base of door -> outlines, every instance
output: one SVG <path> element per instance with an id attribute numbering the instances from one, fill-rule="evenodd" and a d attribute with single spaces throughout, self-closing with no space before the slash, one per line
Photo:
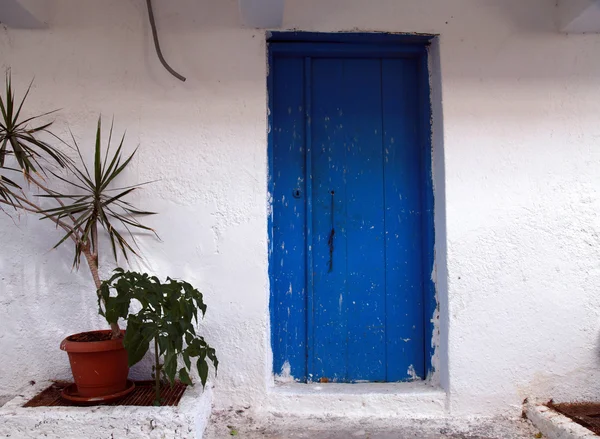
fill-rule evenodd
<path id="1" fill-rule="evenodd" d="M 269 389 L 266 410 L 273 414 L 304 416 L 358 416 L 420 418 L 444 417 L 448 415 L 447 404 L 447 393 L 442 389 L 423 381 L 401 383 L 375 383 L 341 384 L 331 383 L 323 384 L 317 383 L 305 384 L 299 383 L 279 384 Z"/>

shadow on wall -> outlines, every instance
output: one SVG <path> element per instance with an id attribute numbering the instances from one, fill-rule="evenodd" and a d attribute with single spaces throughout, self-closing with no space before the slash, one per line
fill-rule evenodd
<path id="1" fill-rule="evenodd" d="M 186 206 L 176 205 L 168 201 L 156 199 L 148 189 L 138 206 L 159 212 L 147 220 L 148 226 L 156 228 L 163 241 L 158 241 L 149 236 L 139 239 L 140 251 L 144 258 L 135 260 L 129 265 L 121 259 L 117 264 L 126 269 L 147 272 L 164 280 L 167 276 L 188 281 L 203 293 L 208 308 L 206 316 L 197 326 L 199 333 L 218 349 L 218 355 L 223 359 L 220 369 L 221 380 L 234 376 L 235 365 L 224 360 L 243 356 L 265 358 L 266 333 L 251 331 L 252 320 L 263 329 L 266 317 L 266 303 L 256 299 L 256 305 L 244 304 L 239 295 L 239 279 L 244 279 L 248 286 L 244 293 L 257 297 L 266 290 L 264 256 L 237 265 L 235 255 L 240 252 L 254 255 L 267 254 L 263 239 L 241 241 L 257 228 L 247 215 L 235 224 L 231 210 L 239 208 L 231 204 L 220 211 L 202 203 Z M 67 357 L 58 347 L 63 337 L 76 332 L 106 328 L 107 324 L 97 313 L 97 304 L 92 280 L 84 260 L 79 273 L 71 273 L 73 250 L 69 242 L 57 249 L 49 251 L 62 235 L 50 223 L 40 222 L 35 216 L 26 216 L 17 227 L 6 217 L 0 218 L 0 242 L 8 243 L 0 257 L 0 270 L 6 281 L 0 288 L 0 335 L 10 366 L 0 381 L 0 394 L 12 393 L 32 379 L 71 379 Z M 107 279 L 116 265 L 111 256 L 108 240 L 101 236 L 101 278 Z M 151 352 L 130 371 L 133 379 L 150 379 L 153 361 Z M 243 354 L 247 345 L 254 346 L 251 354 Z M 247 373 L 262 376 L 263 370 L 253 370 Z M 224 214 L 228 219 L 227 224 L 219 221 Z M 181 230 L 186 230 L 186 239 L 182 242 Z M 18 240 L 14 238 L 15 230 L 21 232 Z M 12 241 L 5 237 L 10 231 L 13 236 Z"/>
<path id="2" fill-rule="evenodd" d="M 361 0 L 286 0 L 284 27 L 288 29 L 325 30 L 330 27 L 332 31 L 347 30 L 394 30 L 404 26 L 407 32 L 430 32 L 434 28 L 441 33 L 445 26 L 450 29 L 454 23 L 474 18 L 479 14 L 490 15 L 498 25 L 525 32 L 555 32 L 555 0 L 532 0 L 525 2 L 518 0 L 463 0 L 443 2 L 436 0 L 373 0 L 367 3 Z M 88 3 L 73 4 L 67 0 L 46 0 L 43 5 L 27 5 L 52 27 L 76 29 L 87 29 L 100 26 L 108 27 L 117 25 L 106 21 L 111 15 L 120 16 L 127 13 L 133 21 L 147 20 L 146 0 L 130 0 L 126 1 L 108 0 L 100 4 Z M 209 28 L 240 27 L 239 0 L 221 0 L 217 2 L 206 0 L 178 0 L 170 2 L 153 1 L 158 28 L 165 31 L 186 32 Z M 412 29 L 420 22 L 412 20 L 421 16 L 429 29 Z M 482 22 L 482 32 L 486 30 Z"/>
<path id="3" fill-rule="evenodd" d="M 146 0 L 106 0 L 101 3 L 91 2 L 72 3 L 68 0 L 46 0 L 41 4 L 35 4 L 27 5 L 33 13 L 47 22 L 50 28 L 58 27 L 66 29 L 81 29 L 118 27 L 118 20 L 112 21 L 110 16 L 119 17 L 126 16 L 136 24 L 141 21 L 148 22 Z M 217 2 L 208 0 L 181 0 L 166 2 L 154 0 L 152 3 L 158 29 L 167 31 L 186 32 L 215 27 L 239 27 L 240 19 L 238 5 L 238 0 L 221 0 Z"/>
<path id="4" fill-rule="evenodd" d="M 317 31 L 354 31 L 413 32 L 439 34 L 443 61 L 445 82 L 477 84 L 480 80 L 488 82 L 500 79 L 524 81 L 541 81 L 573 77 L 586 82 L 595 82 L 600 75 L 600 59 L 596 56 L 600 35 L 566 35 L 558 33 L 555 21 L 555 0 L 534 0 L 525 2 L 520 0 L 495 1 L 491 0 L 463 0 L 440 2 L 436 0 L 419 1 L 373 0 L 366 9 L 364 1 L 346 0 L 341 7 L 337 0 L 287 0 L 284 24 L 286 28 Z M 577 50 L 573 50 L 574 39 L 578 39 Z"/>
<path id="5" fill-rule="evenodd" d="M 0 340 L 8 369 L 3 376 L 13 376 L 12 382 L 0 381 L 0 393 L 7 393 L 22 386 L 30 379 L 55 378 L 68 378 L 68 365 L 66 357 L 59 349 L 60 342 L 66 335 L 99 326 L 100 318 L 94 313 L 95 292 L 91 277 L 84 270 L 88 267 L 83 267 L 81 272 L 72 272 L 71 265 L 73 258 L 72 249 L 65 247 L 51 250 L 62 236 L 49 222 L 40 222 L 34 215 L 11 219 L 1 211 L 0 223 L 2 248 L 0 255 L 0 271 L 2 278 L 0 289 Z M 15 377 L 22 377 L 23 382 L 15 382 Z M 50 370 L 55 372 L 55 376 L 48 376 Z"/>
<path id="6" fill-rule="evenodd" d="M 557 29 L 554 17 L 556 12 L 556 0 L 542 0 L 526 2 L 515 0 L 504 1 L 500 2 L 492 0 L 465 0 L 461 11 L 472 9 L 478 7 L 507 26 L 520 32 L 531 33 L 556 33 Z"/>
<path id="7" fill-rule="evenodd" d="M 63 235 L 48 222 L 40 222 L 35 215 L 23 215 L 19 218 L 11 218 L 0 211 L 0 241 L 3 245 L 0 255 L 0 341 L 7 366 L 0 384 L 0 394 L 11 394 L 27 384 L 28 380 L 71 379 L 67 355 L 58 348 L 63 338 L 77 332 L 109 328 L 106 322 L 98 313 L 94 285 L 86 263 L 82 261 L 79 272 L 72 269 L 73 248 L 70 240 L 56 249 L 51 248 Z M 206 268 L 194 270 L 191 263 L 176 265 L 160 247 L 163 243 L 153 242 L 151 236 L 140 240 L 142 252 L 151 259 L 141 259 L 129 265 L 122 260 L 117 264 L 127 269 L 149 272 L 163 278 L 169 276 L 189 281 L 203 292 L 208 306 L 207 317 L 218 314 L 211 292 L 210 283 L 204 282 Z M 108 240 L 101 235 L 101 279 L 107 279 L 116 265 L 111 255 Z M 135 379 L 149 379 L 152 369 L 153 359 L 150 353 L 131 370 L 131 377 Z M 199 333 L 211 340 L 211 335 L 219 331 L 213 320 L 211 326 L 200 320 Z M 194 245 L 179 252 L 196 251 Z M 198 216 L 186 215 L 186 220 L 191 221 Z M 182 243 L 175 241 L 172 247 L 178 247 Z M 201 237 L 200 240 L 211 241 L 210 237 Z M 232 311 L 226 307 L 221 306 L 224 312 Z M 211 262 L 207 261 L 206 267 L 210 270 Z M 212 249 L 208 248 L 207 252 L 212 254 Z"/>
<path id="8" fill-rule="evenodd" d="M 548 370 L 544 373 L 536 373 L 528 388 L 528 392 L 523 392 L 521 396 L 525 397 L 529 397 L 533 396 L 541 400 L 552 400 L 558 403 L 568 402 L 597 401 L 600 390 L 600 361 L 596 368 L 591 368 L 587 366 L 574 368 L 566 373 L 551 373 L 552 371 Z"/>
<path id="9" fill-rule="evenodd" d="M 424 0 L 417 2 L 410 0 L 375 0 L 368 2 L 368 8 L 363 1 L 357 0 L 343 1 L 343 8 L 339 0 L 286 0 L 285 27 L 302 29 L 307 27 L 311 29 L 334 27 L 333 31 L 346 30 L 380 30 L 387 31 L 405 28 L 407 32 L 421 32 L 442 33 L 465 21 L 475 19 L 480 15 L 493 17 L 494 27 L 507 27 L 516 31 L 535 32 L 557 32 L 553 18 L 555 13 L 555 0 L 536 0 L 525 2 L 518 0 L 509 0 L 500 2 L 493 0 L 464 0 L 441 2 L 437 0 Z M 483 32 L 489 31 L 483 21 L 480 25 Z M 361 28 L 353 28 L 352 22 L 357 23 Z M 360 17 L 360 25 L 357 21 L 356 17 Z M 380 13 L 387 10 L 387 14 Z"/>

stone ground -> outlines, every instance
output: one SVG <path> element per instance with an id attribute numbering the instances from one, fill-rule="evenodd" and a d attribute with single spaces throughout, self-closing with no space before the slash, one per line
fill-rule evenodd
<path id="1" fill-rule="evenodd" d="M 248 411 L 231 409 L 223 411 L 214 411 L 205 435 L 205 439 L 222 439 L 235 437 L 242 439 L 441 439 L 504 439 L 539 438 L 543 436 L 527 421 L 499 418 L 492 419 L 450 420 L 412 420 L 368 419 L 350 421 L 346 419 L 329 417 L 307 419 L 285 418 L 272 415 L 267 417 L 256 418 Z"/>

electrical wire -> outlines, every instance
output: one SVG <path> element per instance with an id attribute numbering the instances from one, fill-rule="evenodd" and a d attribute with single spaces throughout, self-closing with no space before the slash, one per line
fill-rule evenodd
<path id="1" fill-rule="evenodd" d="M 164 68 L 175 77 L 185 83 L 186 78 L 178 73 L 173 69 L 169 65 L 163 57 L 159 42 L 156 26 L 152 5 L 151 0 L 146 0 L 147 8 L 153 36 L 154 43 L 157 55 Z"/>

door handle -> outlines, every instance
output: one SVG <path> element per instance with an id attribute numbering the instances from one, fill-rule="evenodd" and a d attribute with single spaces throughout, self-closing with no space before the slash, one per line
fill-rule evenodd
<path id="1" fill-rule="evenodd" d="M 335 191 L 331 190 L 330 192 L 331 196 L 331 230 L 329 236 L 328 242 L 329 252 L 328 271 L 330 274 L 333 270 L 333 258 L 334 248 L 335 226 L 334 215 L 335 207 L 335 203 L 334 199 Z"/>

